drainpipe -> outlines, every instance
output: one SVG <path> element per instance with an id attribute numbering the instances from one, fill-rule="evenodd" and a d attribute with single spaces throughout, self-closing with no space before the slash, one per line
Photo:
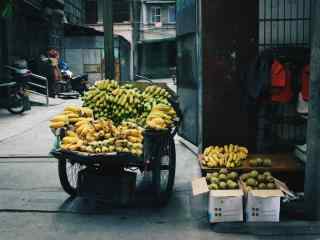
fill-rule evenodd
<path id="1" fill-rule="evenodd" d="M 320 177 L 320 145 L 319 147 L 320 139 L 320 69 L 320 30 L 318 26 L 320 25 L 320 1 L 314 1 L 314 12 L 312 20 L 313 20 L 312 44 L 311 65 L 310 91 L 309 110 L 307 141 L 307 147 L 308 145 L 305 182 L 305 196 L 306 216 L 312 220 L 320 221 L 320 183 L 319 185 Z"/>

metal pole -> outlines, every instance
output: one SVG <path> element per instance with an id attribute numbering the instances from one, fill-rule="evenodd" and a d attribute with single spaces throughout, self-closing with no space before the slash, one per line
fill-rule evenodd
<path id="1" fill-rule="evenodd" d="M 113 38 L 113 21 L 112 0 L 102 0 L 103 2 L 103 12 L 104 32 L 104 43 L 105 63 L 105 78 L 108 79 L 114 79 L 114 59 Z"/>
<path id="2" fill-rule="evenodd" d="M 307 150 L 308 158 L 306 166 L 305 187 L 305 196 L 306 216 L 310 217 L 311 220 L 320 220 L 320 186 L 319 182 L 320 178 L 320 149 L 319 145 L 320 141 L 320 74 L 320 31 L 319 27 L 320 21 L 320 1 L 314 1 L 314 5 L 313 7 L 314 11 L 312 20 L 313 20 L 312 46 L 311 67 L 310 92 L 309 108 L 308 131 Z"/>
<path id="3" fill-rule="evenodd" d="M 49 86 L 48 79 L 47 77 L 45 82 L 46 84 L 46 105 L 49 106 Z"/>

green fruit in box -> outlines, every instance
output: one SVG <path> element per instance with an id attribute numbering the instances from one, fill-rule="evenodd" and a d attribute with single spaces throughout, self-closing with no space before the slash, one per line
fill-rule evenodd
<path id="1" fill-rule="evenodd" d="M 232 172 L 228 174 L 228 179 L 235 180 L 238 178 L 238 173 L 236 172 Z"/>
<path id="2" fill-rule="evenodd" d="M 257 181 L 253 178 L 248 178 L 246 181 L 246 185 L 253 187 L 257 185 Z"/>
<path id="3" fill-rule="evenodd" d="M 228 181 L 227 184 L 228 189 L 237 189 L 238 188 L 238 184 L 236 182 L 232 181 Z"/>
<path id="4" fill-rule="evenodd" d="M 219 188 L 222 189 L 226 189 L 227 187 L 227 183 L 222 181 L 222 182 L 219 183 Z"/>
<path id="5" fill-rule="evenodd" d="M 265 176 L 263 174 L 259 174 L 257 177 L 258 182 L 264 182 L 265 180 Z"/>
<path id="6" fill-rule="evenodd" d="M 272 165 L 272 160 L 267 158 L 268 159 L 264 159 L 263 162 L 263 166 L 267 167 L 271 167 Z"/>
<path id="7" fill-rule="evenodd" d="M 257 165 L 258 167 L 257 160 L 255 159 L 250 159 L 249 162 L 250 166 L 256 167 Z"/>
<path id="8" fill-rule="evenodd" d="M 219 180 L 223 181 L 227 180 L 227 176 L 225 174 L 221 173 L 219 176 Z"/>
<path id="9" fill-rule="evenodd" d="M 268 189 L 273 190 L 271 189 L 276 189 L 276 185 L 273 183 L 268 183 L 267 186 Z"/>
<path id="10" fill-rule="evenodd" d="M 217 184 L 213 183 L 208 186 L 209 190 L 218 190 L 219 188 L 219 186 Z"/>
<path id="11" fill-rule="evenodd" d="M 257 158 L 257 166 L 262 166 L 263 162 L 264 161 L 260 158 Z"/>
<path id="12" fill-rule="evenodd" d="M 274 178 L 271 176 L 267 176 L 266 181 L 270 183 L 274 183 Z"/>
<path id="13" fill-rule="evenodd" d="M 272 176 L 270 172 L 267 171 L 262 174 L 266 177 L 269 176 Z"/>
<path id="14" fill-rule="evenodd" d="M 264 183 L 260 183 L 258 186 L 258 188 L 262 190 L 267 188 L 266 184 Z"/>
<path id="15" fill-rule="evenodd" d="M 211 176 L 210 181 L 212 183 L 216 183 L 217 185 L 220 181 L 219 178 Z"/>
<path id="16" fill-rule="evenodd" d="M 255 170 L 254 170 L 249 173 L 251 178 L 256 178 L 257 177 L 259 173 Z"/>
<path id="17" fill-rule="evenodd" d="M 217 172 L 216 172 L 212 173 L 213 178 L 214 177 L 218 177 L 217 178 L 219 177 L 219 173 Z"/>

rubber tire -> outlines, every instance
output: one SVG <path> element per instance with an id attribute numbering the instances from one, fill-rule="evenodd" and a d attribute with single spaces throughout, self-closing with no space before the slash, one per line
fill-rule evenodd
<path id="1" fill-rule="evenodd" d="M 161 207 L 166 206 L 172 194 L 175 179 L 176 161 L 176 153 L 174 139 L 170 137 L 163 140 L 162 141 L 161 146 L 159 149 L 156 160 L 153 166 L 152 179 L 153 184 L 155 193 L 155 201 L 156 205 Z M 169 144 L 170 148 L 169 159 L 169 170 L 168 183 L 165 191 L 161 191 L 161 170 L 161 164 L 160 160 L 163 154 L 163 148 L 166 143 Z"/>
<path id="2" fill-rule="evenodd" d="M 21 110 L 17 111 L 16 112 L 13 108 L 9 107 L 7 109 L 10 113 L 15 114 L 20 114 L 24 112 L 25 110 L 23 96 L 22 97 L 20 93 L 16 93 L 15 95 L 20 97 L 22 100 L 22 106 Z"/>
<path id="3" fill-rule="evenodd" d="M 66 169 L 67 161 L 66 159 L 59 159 L 58 162 L 58 170 L 59 178 L 61 185 L 65 192 L 69 194 L 71 197 L 75 197 L 77 194 L 77 190 L 73 187 L 70 184 L 68 178 Z"/>

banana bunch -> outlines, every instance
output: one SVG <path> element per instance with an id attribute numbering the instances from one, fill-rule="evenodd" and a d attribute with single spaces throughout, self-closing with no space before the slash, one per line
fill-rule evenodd
<path id="1" fill-rule="evenodd" d="M 91 109 L 83 107 L 71 106 L 67 106 L 64 110 L 64 112 L 54 117 L 50 120 L 50 124 L 49 127 L 55 129 L 62 128 L 67 126 L 70 124 L 74 124 L 85 119 L 93 117 L 93 113 Z"/>
<path id="2" fill-rule="evenodd" d="M 72 131 L 68 131 L 66 135 L 62 140 L 61 148 L 66 150 L 77 151 L 82 145 L 83 147 L 84 142 L 80 139 L 76 133 Z"/>
<path id="3" fill-rule="evenodd" d="M 108 80 L 103 80 L 97 81 L 95 82 L 95 86 L 98 90 L 103 91 L 112 91 L 117 88 L 119 87 L 119 85 L 115 80 L 111 80 L 107 79 Z"/>
<path id="4" fill-rule="evenodd" d="M 111 153 L 113 152 L 130 153 L 139 157 L 143 152 L 143 130 L 134 123 L 125 122 L 116 127 L 111 120 L 105 120 L 103 119 L 95 120 L 88 118 L 74 123 L 72 130 L 69 130 L 66 135 L 62 140 L 61 148 L 65 150 L 86 152 L 91 153 Z"/>
<path id="5" fill-rule="evenodd" d="M 84 119 L 74 125 L 74 130 L 78 136 L 82 139 L 87 142 L 89 142 L 107 139 L 111 138 L 115 135 L 116 129 L 116 127 L 114 126 L 112 121 L 108 120 L 108 121 L 101 119 L 95 121 L 92 119 Z"/>
<path id="6" fill-rule="evenodd" d="M 158 86 L 152 85 L 154 86 L 149 86 L 146 88 L 145 89 L 142 95 L 145 98 L 150 98 L 167 99 L 171 96 L 170 95 L 165 89 Z"/>
<path id="7" fill-rule="evenodd" d="M 142 155 L 143 151 L 143 129 L 140 128 L 137 124 L 130 122 L 123 122 L 122 124 L 118 126 L 118 131 L 116 135 L 115 147 L 116 147 L 117 152 L 129 152 L 133 154 L 138 156 Z"/>
<path id="8" fill-rule="evenodd" d="M 112 119 L 115 123 L 120 124 L 124 120 L 131 118 L 136 118 L 142 114 L 143 108 L 143 100 L 140 91 L 136 88 L 131 85 L 127 84 L 123 86 L 119 86 L 117 82 L 108 80 L 98 81 L 83 97 L 84 105 L 92 109 L 94 113 L 94 116 L 96 119 L 101 118 Z"/>
<path id="9" fill-rule="evenodd" d="M 86 92 L 83 98 L 84 106 L 93 110 L 95 119 L 103 118 L 106 119 L 110 119 L 117 125 L 124 121 L 132 120 L 142 126 L 146 126 L 146 121 L 152 109 L 159 104 L 170 105 L 168 99 L 171 95 L 165 89 L 157 86 L 148 86 L 142 91 L 131 84 L 119 85 L 116 81 L 110 80 L 103 80 L 98 82 Z M 153 125 L 164 125 L 160 119 L 154 121 Z"/>
<path id="10" fill-rule="evenodd" d="M 158 104 L 170 105 L 168 98 L 172 97 L 170 95 L 165 89 L 157 86 L 149 86 L 143 91 L 142 95 L 144 102 L 143 106 L 144 110 L 143 113 L 143 117 L 146 119 L 153 108 Z"/>
<path id="11" fill-rule="evenodd" d="M 53 129 L 63 128 L 64 127 L 68 125 L 69 124 L 69 120 L 68 116 L 64 115 L 65 114 L 61 114 L 59 115 L 58 115 L 54 117 L 50 120 L 50 123 L 49 127 Z"/>
<path id="12" fill-rule="evenodd" d="M 155 129 L 166 129 L 172 125 L 176 117 L 176 113 L 172 106 L 164 104 L 156 104 L 152 109 L 152 110 L 148 116 L 146 122 L 148 128 Z"/>
<path id="13" fill-rule="evenodd" d="M 222 147 L 216 146 L 211 146 L 205 149 L 203 156 L 202 164 L 205 166 L 213 168 L 222 167 L 231 168 L 235 168 L 241 166 L 244 160 L 247 158 L 248 154 L 248 150 L 246 147 L 230 144 L 231 145 L 226 145 Z"/>

